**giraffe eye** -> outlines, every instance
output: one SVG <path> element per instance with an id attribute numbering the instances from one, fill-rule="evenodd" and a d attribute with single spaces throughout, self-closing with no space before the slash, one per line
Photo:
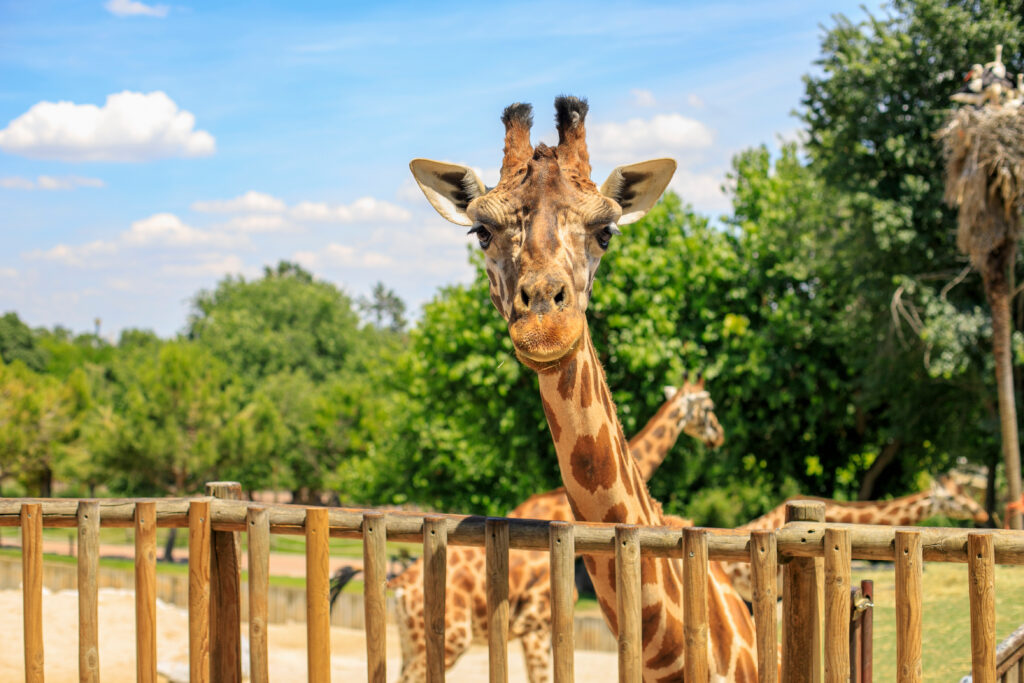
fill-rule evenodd
<path id="1" fill-rule="evenodd" d="M 607 225 L 602 229 L 596 233 L 595 237 L 599 247 L 603 250 L 607 249 L 613 235 L 621 234 L 621 231 L 612 223 Z"/>
<path id="2" fill-rule="evenodd" d="M 481 224 L 477 223 L 469 230 L 467 234 L 476 234 L 481 248 L 486 250 L 490 244 L 493 236 L 491 232 Z"/>

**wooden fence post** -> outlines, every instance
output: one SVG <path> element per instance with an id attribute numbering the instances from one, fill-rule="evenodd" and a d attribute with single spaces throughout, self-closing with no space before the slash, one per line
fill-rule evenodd
<path id="1" fill-rule="evenodd" d="M 509 582 L 509 528 L 507 519 L 486 519 L 485 526 L 486 587 L 487 610 L 489 679 L 490 683 L 508 683 L 508 674 Z"/>
<path id="2" fill-rule="evenodd" d="M 78 548 L 77 568 L 79 613 L 79 683 L 99 683 L 98 626 L 98 576 L 100 513 L 98 501 L 81 501 L 77 508 Z"/>
<path id="3" fill-rule="evenodd" d="M 922 573 L 923 569 L 921 537 L 919 531 L 903 530 L 895 530 L 895 591 L 897 635 L 897 680 L 901 683 L 919 683 L 923 680 L 922 659 Z"/>
<path id="4" fill-rule="evenodd" d="M 994 571 L 994 553 L 993 538 L 990 534 L 978 533 L 968 533 L 969 595 L 970 599 L 971 631 L 972 673 L 974 683 L 996 683 L 996 653 Z"/>
<path id="5" fill-rule="evenodd" d="M 368 683 L 386 683 L 386 598 L 387 568 L 386 543 L 387 525 L 385 513 L 374 511 L 364 513 L 362 526 L 363 536 L 364 579 L 364 608 L 368 678 Z"/>
<path id="6" fill-rule="evenodd" d="M 211 603 L 210 599 L 211 587 L 211 532 L 210 501 L 194 501 L 189 503 L 189 557 L 188 561 L 189 579 L 188 598 L 190 683 L 210 683 L 210 623 Z"/>
<path id="7" fill-rule="evenodd" d="M 637 526 L 619 524 L 615 528 L 615 558 L 618 635 L 618 663 L 620 683 L 640 683 L 643 670 L 641 620 L 641 554 L 639 542 L 639 530 Z"/>
<path id="8" fill-rule="evenodd" d="M 821 558 L 792 558 L 783 567 L 783 680 L 787 683 L 818 683 L 821 675 L 820 609 L 818 591 Z M 786 503 L 786 521 L 824 522 L 824 504 L 818 501 L 798 501 Z"/>
<path id="9" fill-rule="evenodd" d="M 210 626 L 211 680 L 221 683 L 241 683 L 241 630 L 240 607 L 240 546 L 238 532 L 213 531 L 211 535 L 211 552 L 210 563 L 211 579 Z M 241 486 L 238 482 L 211 482 L 206 484 L 206 493 L 218 499 L 238 500 L 242 499 Z"/>
<path id="10" fill-rule="evenodd" d="M 574 576 L 575 556 L 574 527 L 569 523 L 562 521 L 552 521 L 549 527 L 550 570 L 552 597 L 552 650 L 554 662 L 554 683 L 571 683 L 574 679 Z"/>
<path id="11" fill-rule="evenodd" d="M 443 516 L 431 515 L 423 519 L 423 547 L 424 569 L 423 579 L 425 600 L 424 613 L 426 644 L 427 683 L 443 683 L 445 679 L 445 623 L 447 544 L 447 521 Z"/>
<path id="12" fill-rule="evenodd" d="M 709 680 L 708 644 L 709 634 L 709 614 L 707 588 L 708 584 L 708 555 L 706 530 L 697 528 L 683 528 L 683 596 L 685 668 L 686 680 L 698 683 L 704 683 Z"/>
<path id="13" fill-rule="evenodd" d="M 326 507 L 306 508 L 305 532 L 306 550 L 307 650 L 308 672 L 309 683 L 330 683 L 330 607 L 329 603 L 330 583 L 329 560 L 329 512 Z"/>
<path id="14" fill-rule="evenodd" d="M 153 501 L 140 501 L 135 504 L 135 553 L 134 557 L 135 573 L 135 614 L 137 679 L 138 683 L 156 683 L 157 669 L 156 630 L 156 505 Z"/>
<path id="15" fill-rule="evenodd" d="M 778 584 L 777 541 L 774 530 L 753 530 L 751 534 L 750 549 L 751 563 L 752 597 L 758 658 L 758 683 L 777 683 L 778 678 L 777 653 L 777 600 Z"/>
<path id="16" fill-rule="evenodd" d="M 850 578 L 851 548 L 850 533 L 847 529 L 829 528 L 825 530 L 824 551 L 825 582 L 824 586 L 826 627 L 825 632 L 825 683 L 840 683 L 850 681 L 849 631 L 850 625 Z"/>
<path id="17" fill-rule="evenodd" d="M 270 534 L 269 513 L 267 508 L 248 508 L 247 519 L 249 621 L 250 683 L 269 683 L 267 626 L 269 621 L 268 614 Z"/>
<path id="18" fill-rule="evenodd" d="M 23 610 L 25 683 L 43 683 L 44 656 L 43 643 L 42 612 L 43 565 L 42 558 L 42 512 L 41 505 L 37 503 L 26 503 L 21 505 L 20 516 L 22 548 L 23 586 Z"/>

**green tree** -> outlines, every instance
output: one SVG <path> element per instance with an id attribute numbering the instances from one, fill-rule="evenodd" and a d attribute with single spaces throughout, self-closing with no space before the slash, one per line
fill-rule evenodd
<path id="1" fill-rule="evenodd" d="M 41 348 L 31 329 L 13 312 L 9 312 L 0 317 L 0 361 L 7 363 L 12 363 L 17 360 L 25 364 L 29 369 L 39 372 L 43 371 L 48 360 L 45 350 Z"/>
<path id="2" fill-rule="evenodd" d="M 403 331 L 408 323 L 405 317 L 406 307 L 405 302 L 392 290 L 382 282 L 377 282 L 373 287 L 370 298 L 360 297 L 357 303 L 360 310 L 364 315 L 368 316 L 376 327 L 389 330 L 397 333 Z"/>
<path id="3" fill-rule="evenodd" d="M 358 343 L 358 319 L 347 296 L 331 284 L 316 280 L 298 265 L 282 262 L 275 268 L 266 268 L 262 278 L 248 281 L 241 277 L 227 277 L 212 291 L 202 291 L 195 297 L 186 335 L 208 348 L 252 388 L 263 378 L 282 372 L 301 370 L 314 382 L 319 382 L 346 366 L 346 360 Z"/>
<path id="4" fill-rule="evenodd" d="M 1005 45 L 1004 57 L 1014 72 L 1024 65 L 1020 3 L 923 0 L 895 0 L 884 14 L 856 23 L 840 15 L 823 40 L 820 75 L 807 77 L 802 117 L 807 127 L 809 164 L 835 194 L 836 207 L 850 207 L 852 220 L 831 222 L 832 238 L 821 243 L 840 267 L 834 274 L 845 290 L 835 296 L 846 305 L 838 310 L 851 334 L 843 356 L 855 371 L 856 407 L 864 422 L 877 424 L 885 443 L 866 481 L 871 484 L 889 462 L 894 464 L 885 479 L 903 484 L 926 460 L 948 462 L 956 455 L 977 458 L 979 453 L 994 475 L 999 453 L 991 453 L 994 401 L 989 360 L 976 351 L 979 344 L 987 345 L 992 326 L 978 323 L 984 295 L 977 279 L 960 280 L 966 260 L 956 252 L 954 215 L 942 202 L 942 159 L 933 135 L 948 114 L 949 99 L 966 67 L 991 53 L 996 43 Z M 948 427 L 956 414 L 956 430 Z"/>

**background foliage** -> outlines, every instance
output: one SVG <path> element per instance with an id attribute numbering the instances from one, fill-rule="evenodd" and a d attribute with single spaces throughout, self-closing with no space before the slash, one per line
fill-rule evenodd
<path id="1" fill-rule="evenodd" d="M 727 436 L 726 446 L 712 453 L 684 436 L 650 485 L 667 509 L 713 525 L 743 522 L 796 491 L 847 498 L 893 496 L 921 487 L 925 476 L 967 461 L 990 466 L 994 488 L 999 455 L 993 372 L 987 351 L 990 326 L 979 281 L 955 249 L 953 213 L 941 203 L 941 158 L 932 136 L 948 113 L 948 98 L 966 67 L 1002 43 L 1009 71 L 1024 68 L 1021 2 L 897 0 L 860 23 L 838 15 L 823 35 L 821 56 L 798 107 L 803 144 L 786 144 L 774 155 L 764 146 L 738 153 L 727 182 L 733 198 L 732 214 L 714 219 L 696 214 L 672 193 L 614 243 L 603 261 L 590 308 L 590 323 L 627 436 L 635 433 L 660 405 L 661 385 L 679 382 L 684 370 L 704 370 Z M 230 277 L 197 295 L 183 335 L 166 341 L 144 331 L 127 330 L 116 343 L 63 330 L 31 330 L 12 312 L 0 318 L 0 474 L 6 492 L 193 493 L 209 478 L 239 478 L 246 489 L 288 489 L 298 501 L 331 497 L 347 503 L 415 504 L 448 510 L 503 513 L 531 494 L 560 485 L 557 466 L 532 373 L 515 360 L 504 324 L 490 304 L 479 252 L 469 250 L 477 275 L 472 283 L 443 288 L 407 330 L 406 307 L 383 282 L 358 301 L 292 263 L 282 262 L 254 280 Z M 1018 298 L 1016 328 L 1024 324 L 1024 302 Z"/>

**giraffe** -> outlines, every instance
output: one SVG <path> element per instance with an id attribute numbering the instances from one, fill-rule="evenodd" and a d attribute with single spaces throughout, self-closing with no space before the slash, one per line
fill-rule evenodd
<path id="1" fill-rule="evenodd" d="M 509 560 L 509 638 L 520 640 L 529 681 L 533 683 L 549 681 L 551 614 L 550 566 L 548 553 L 531 551 L 512 551 Z M 701 375 L 693 384 L 686 376 L 682 387 L 665 386 L 666 400 L 649 422 L 629 443 L 630 452 L 637 461 L 645 481 L 652 475 L 683 431 L 713 449 L 724 443 L 723 430 L 713 411 L 713 404 Z M 445 633 L 445 668 L 451 668 L 468 647 L 474 637 L 485 638 L 487 633 L 486 608 L 485 553 L 484 548 L 461 548 L 459 552 L 449 551 L 446 570 Z M 422 681 L 425 677 L 426 653 L 423 613 L 422 558 L 389 582 L 388 587 L 395 590 L 403 653 L 402 682 Z M 574 521 L 564 487 L 533 495 L 510 512 L 507 517 L 565 521 Z"/>
<path id="2" fill-rule="evenodd" d="M 517 359 L 537 373 L 542 405 L 557 452 L 559 469 L 574 518 L 581 521 L 662 526 L 666 522 L 659 503 L 652 498 L 628 449 L 585 318 L 599 260 L 622 226 L 639 220 L 658 201 L 677 165 L 669 158 L 616 167 L 600 189 L 593 183 L 585 135 L 586 100 L 563 95 L 555 100 L 558 146 L 531 143 L 532 107 L 517 102 L 504 110 L 505 142 L 499 182 L 492 190 L 485 187 L 471 167 L 417 158 L 409 164 L 417 183 L 437 212 L 452 222 L 470 227 L 484 253 L 492 303 L 506 322 Z M 683 674 L 682 568 L 680 559 L 641 558 L 641 578 L 643 677 L 647 682 L 679 680 Z M 715 680 L 753 680 L 756 676 L 752 618 L 717 564 L 709 570 L 709 667 Z M 584 555 L 584 562 L 594 584 L 602 613 L 612 633 L 618 633 L 613 557 Z"/>
<path id="3" fill-rule="evenodd" d="M 970 519 L 978 523 L 988 522 L 989 516 L 982 506 L 948 475 L 941 475 L 934 480 L 928 490 L 890 500 L 874 501 L 841 501 L 811 496 L 794 496 L 763 515 L 737 528 L 743 530 L 778 529 L 785 525 L 785 503 L 794 500 L 816 500 L 825 503 L 825 522 L 909 526 L 933 516 L 942 515 L 955 519 Z M 749 563 L 737 562 L 723 562 L 722 566 L 739 594 L 747 601 L 751 601 L 752 588 Z"/>

